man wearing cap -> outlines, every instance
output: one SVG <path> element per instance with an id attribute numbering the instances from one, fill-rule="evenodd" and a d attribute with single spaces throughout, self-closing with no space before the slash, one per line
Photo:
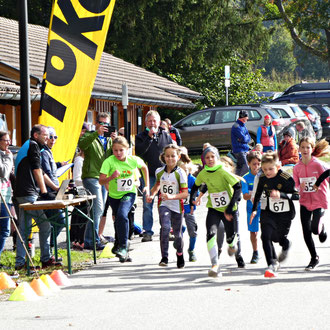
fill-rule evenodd
<path id="1" fill-rule="evenodd" d="M 259 127 L 257 131 L 257 143 L 261 143 L 263 146 L 263 152 L 266 152 L 267 150 L 276 151 L 277 149 L 277 141 L 275 128 L 271 125 L 271 117 L 268 113 L 264 118 L 264 124 Z"/>
<path id="2" fill-rule="evenodd" d="M 231 137 L 232 147 L 234 155 L 237 160 L 236 174 L 240 176 L 245 175 L 248 171 L 248 166 L 246 158 L 246 155 L 249 150 L 249 146 L 248 143 L 252 140 L 245 124 L 248 120 L 248 112 L 245 110 L 241 110 L 239 113 L 239 117 L 235 123 L 232 127 L 231 132 Z"/>

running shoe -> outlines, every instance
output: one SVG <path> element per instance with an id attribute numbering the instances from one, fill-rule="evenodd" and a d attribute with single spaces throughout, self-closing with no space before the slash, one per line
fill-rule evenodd
<path id="1" fill-rule="evenodd" d="M 237 255 L 239 256 L 236 256 L 236 261 L 239 269 L 240 268 L 245 268 L 245 263 L 242 256 L 241 255 Z"/>
<path id="2" fill-rule="evenodd" d="M 259 256 L 257 251 L 254 251 L 250 262 L 252 264 L 257 264 L 259 260 Z"/>
<path id="3" fill-rule="evenodd" d="M 117 254 L 118 258 L 119 256 L 119 261 L 121 262 L 125 262 L 127 260 L 128 256 L 128 252 L 126 248 L 119 248 Z"/>
<path id="4" fill-rule="evenodd" d="M 280 266 L 278 262 L 277 261 L 275 262 L 268 267 L 265 272 L 264 277 L 268 278 L 272 278 L 277 277 L 277 273 Z"/>
<path id="5" fill-rule="evenodd" d="M 315 258 L 311 258 L 311 260 L 307 267 L 306 266 L 305 271 L 311 271 L 313 270 L 318 266 L 319 262 L 319 258 L 318 256 Z"/>
<path id="6" fill-rule="evenodd" d="M 185 264 L 184 258 L 183 254 L 179 255 L 177 253 L 177 268 L 184 268 Z"/>
<path id="7" fill-rule="evenodd" d="M 168 266 L 168 258 L 167 257 L 163 257 L 160 262 L 159 265 L 159 266 L 163 266 L 164 267 Z"/>
<path id="8" fill-rule="evenodd" d="M 322 244 L 323 243 L 325 242 L 327 238 L 327 234 L 324 227 L 324 224 L 321 232 L 320 232 L 319 236 L 319 240 Z"/>
<path id="9" fill-rule="evenodd" d="M 237 251 L 238 234 L 234 234 L 233 237 L 228 240 L 227 239 L 228 245 L 228 254 L 229 256 L 233 256 Z"/>
<path id="10" fill-rule="evenodd" d="M 291 247 L 291 242 L 289 242 L 289 245 L 287 249 L 282 249 L 282 251 L 279 256 L 278 259 L 279 262 L 282 262 L 287 259 L 289 252 L 289 251 Z"/>
<path id="11" fill-rule="evenodd" d="M 197 260 L 197 258 L 194 252 L 195 251 L 192 251 L 188 250 L 189 257 L 189 261 L 192 262 L 196 262 Z"/>
<path id="12" fill-rule="evenodd" d="M 208 276 L 211 277 L 217 277 L 221 276 L 221 273 L 220 273 L 218 265 L 213 265 L 208 271 Z"/>

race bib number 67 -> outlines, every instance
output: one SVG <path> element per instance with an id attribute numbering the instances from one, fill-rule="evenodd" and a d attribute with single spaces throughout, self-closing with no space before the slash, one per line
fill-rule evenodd
<path id="1" fill-rule="evenodd" d="M 289 201 L 285 199 L 269 198 L 269 207 L 272 212 L 277 213 L 288 212 L 290 211 L 289 202 Z"/>

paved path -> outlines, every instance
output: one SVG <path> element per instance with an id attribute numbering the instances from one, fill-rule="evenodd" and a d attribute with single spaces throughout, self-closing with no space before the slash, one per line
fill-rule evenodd
<path id="1" fill-rule="evenodd" d="M 159 236 L 155 234 L 153 242 L 141 243 L 139 238 L 135 238 L 131 245 L 135 248 L 131 253 L 134 262 L 122 264 L 116 259 L 103 260 L 90 269 L 71 275 L 72 286 L 64 288 L 52 296 L 43 298 L 37 302 L 0 302 L 1 329 L 18 329 L 23 327 L 31 329 L 53 329 L 73 327 L 77 329 L 168 329 L 172 328 L 191 329 L 330 329 L 329 316 L 330 286 L 330 238 L 322 246 L 316 237 L 315 240 L 320 258 L 320 267 L 313 272 L 305 272 L 304 268 L 308 263 L 310 258 L 303 240 L 299 216 L 299 208 L 296 203 L 297 216 L 293 223 L 289 238 L 293 243 L 289 258 L 276 279 L 265 279 L 263 275 L 266 265 L 264 256 L 256 266 L 249 263 L 252 253 L 245 217 L 245 202 L 240 202 L 241 219 L 242 254 L 247 264 L 246 269 L 238 269 L 235 260 L 224 253 L 221 259 L 223 277 L 216 279 L 208 278 L 207 273 L 210 264 L 205 241 L 205 220 L 206 210 L 204 206 L 200 207 L 196 213 L 199 226 L 199 234 L 196 247 L 198 261 L 194 263 L 186 262 L 186 268 L 179 270 L 176 266 L 174 248 L 170 248 L 169 267 L 163 269 L 157 265 L 160 260 Z M 141 218 L 141 206 L 136 215 L 138 222 Z M 185 233 L 186 248 L 188 244 L 187 232 Z M 160 231 L 157 223 L 155 233 Z M 108 223 L 107 230 L 112 230 Z"/>

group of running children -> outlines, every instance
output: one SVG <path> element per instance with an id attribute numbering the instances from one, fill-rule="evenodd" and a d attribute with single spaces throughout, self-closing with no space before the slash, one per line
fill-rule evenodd
<path id="1" fill-rule="evenodd" d="M 244 262 L 240 255 L 240 242 L 238 224 L 238 204 L 242 194 L 247 203 L 247 220 L 253 252 L 251 263 L 257 263 L 259 259 L 257 237 L 260 222 L 262 244 L 268 267 L 265 272 L 264 277 L 276 277 L 280 264 L 287 258 L 291 243 L 287 238 L 295 213 L 294 200 L 300 200 L 300 213 L 304 239 L 311 256 L 310 262 L 304 270 L 308 271 L 312 270 L 320 263 L 311 234 L 318 235 L 320 242 L 324 242 L 327 237 L 322 217 L 328 206 L 327 202 L 329 170 L 318 158 L 329 155 L 329 144 L 323 139 L 315 144 L 313 139 L 306 137 L 299 140 L 300 161 L 293 169 L 293 177 L 285 171 L 281 169 L 276 152 L 268 151 L 262 154 L 257 151 L 250 151 L 247 156 L 249 172 L 242 177 L 235 175 L 230 159 L 220 157 L 218 150 L 214 147 L 206 144 L 202 154 L 202 159 L 205 164 L 196 177 L 192 176 L 195 170 L 186 148 L 171 144 L 165 147 L 160 157 L 164 165 L 156 170 L 156 184 L 149 188 L 148 170 L 146 165 L 139 157 L 128 155 L 129 145 L 124 137 L 117 137 L 113 142 L 113 155 L 105 160 L 101 169 L 100 183 L 107 186 L 109 193 L 111 206 L 115 222 L 115 245 L 113 250 L 121 262 L 129 261 L 128 248 L 129 225 L 128 214 L 134 202 L 139 182 L 139 172 L 141 168 L 145 183 L 143 191 L 147 196 L 147 202 L 151 202 L 158 194 L 159 217 L 161 226 L 160 235 L 161 260 L 159 266 L 168 266 L 169 235 L 172 228 L 178 268 L 183 268 L 185 264 L 183 249 L 183 217 L 185 220 L 190 240 L 188 249 L 189 261 L 197 261 L 194 251 L 197 233 L 197 227 L 194 211 L 201 203 L 202 196 L 208 191 L 206 224 L 207 236 L 207 245 L 212 267 L 207 271 L 210 277 L 220 277 L 219 259 L 225 234 L 230 257 L 235 254 L 238 266 L 244 267 Z M 278 242 L 283 249 L 277 258 L 273 242 Z"/>

